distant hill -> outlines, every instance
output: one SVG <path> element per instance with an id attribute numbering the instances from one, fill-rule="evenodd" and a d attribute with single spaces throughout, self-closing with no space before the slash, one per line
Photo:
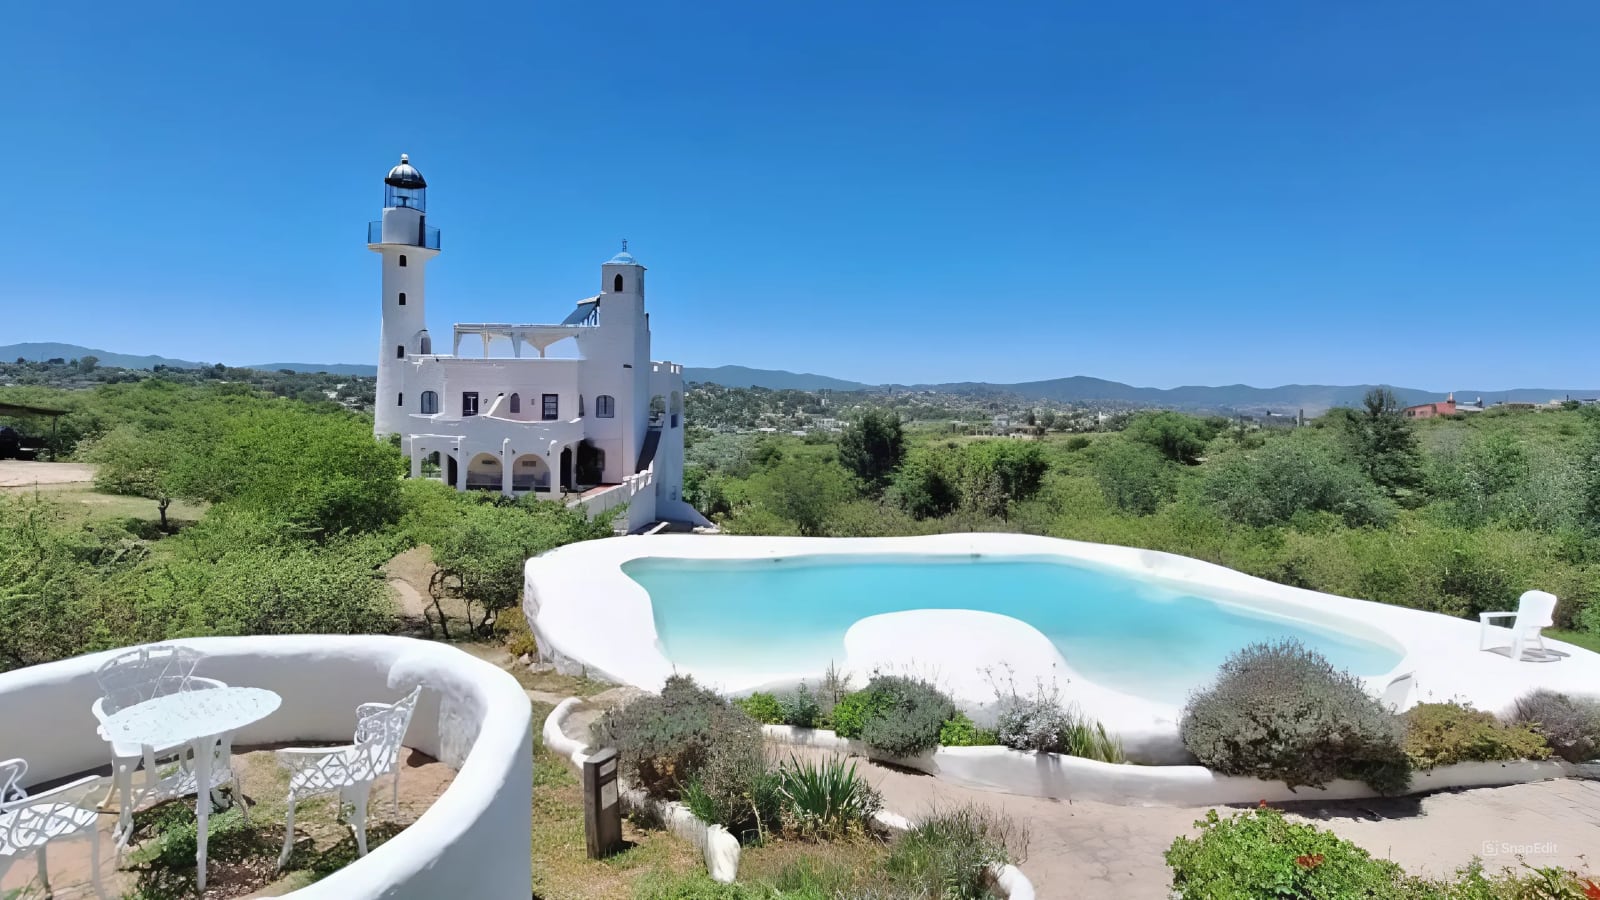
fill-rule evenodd
<path id="1" fill-rule="evenodd" d="M 731 387 L 759 387 L 777 390 L 824 390 L 857 391 L 871 387 L 863 383 L 806 373 L 796 373 L 780 370 L 768 370 L 729 365 L 711 368 L 684 367 L 683 376 L 686 382 L 705 382 Z"/>
<path id="2" fill-rule="evenodd" d="M 329 374 L 374 377 L 378 371 L 376 365 L 350 364 L 268 363 L 250 365 L 243 367 L 269 371 L 277 371 L 285 369 L 300 373 L 325 373 Z"/>
<path id="3" fill-rule="evenodd" d="M 170 358 L 154 355 L 131 355 L 70 344 L 47 342 L 30 342 L 0 346 L 0 361 L 13 361 L 20 358 L 32 361 L 40 361 L 56 358 L 71 360 L 93 355 L 102 366 L 135 369 L 152 369 L 158 366 L 189 369 L 212 365 L 213 363 Z M 239 367 L 271 371 L 286 369 L 296 372 L 324 372 L 337 375 L 376 376 L 376 366 L 353 364 L 262 363 Z"/>
<path id="4" fill-rule="evenodd" d="M 55 358 L 70 360 L 90 356 L 96 357 L 101 365 L 134 369 L 151 369 L 158 365 L 182 368 L 194 368 L 209 364 L 152 355 L 141 356 L 117 353 L 70 344 L 39 342 L 32 342 L 0 346 L 0 359 L 9 362 L 20 358 L 32 361 L 42 361 Z"/>
<path id="5" fill-rule="evenodd" d="M 1374 385 L 1286 385 L 1264 389 L 1241 384 L 1222 386 L 1184 386 L 1168 389 L 1136 386 L 1085 376 L 1017 383 L 966 382 L 904 385 L 869 385 L 819 375 L 731 366 L 712 368 L 684 368 L 684 379 L 737 387 L 759 386 L 776 389 L 891 390 L 922 390 L 971 395 L 1004 395 L 1065 403 L 1106 402 L 1200 410 L 1269 410 L 1291 413 L 1303 410 L 1309 415 L 1318 415 L 1335 406 L 1356 406 Z M 1457 400 L 1468 403 L 1482 396 L 1486 403 L 1511 402 L 1544 402 L 1561 397 L 1586 398 L 1600 397 L 1600 389 L 1521 388 L 1505 390 L 1456 389 Z M 1443 399 L 1445 392 L 1395 386 L 1389 386 L 1403 404 L 1409 405 Z"/>

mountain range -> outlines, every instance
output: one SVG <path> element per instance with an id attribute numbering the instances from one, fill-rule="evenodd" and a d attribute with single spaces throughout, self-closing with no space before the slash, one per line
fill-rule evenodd
<path id="1" fill-rule="evenodd" d="M 71 344 L 44 342 L 32 342 L 0 346 L 0 361 L 26 360 L 39 361 L 57 358 L 71 360 L 93 355 L 102 366 L 135 369 L 152 369 L 158 366 L 191 369 L 209 366 L 213 363 L 171 358 L 154 355 L 132 355 L 90 348 Z M 357 364 L 272 363 L 261 363 L 239 367 L 270 371 L 289 370 L 297 372 L 322 372 L 341 375 L 372 376 L 376 375 L 376 366 Z"/>
<path id="2" fill-rule="evenodd" d="M 1006 384 L 979 382 L 874 385 L 821 375 L 729 365 L 709 368 L 685 367 L 685 382 L 706 382 L 725 386 L 816 391 L 930 391 L 971 396 L 1002 396 L 1063 403 L 1103 402 L 1129 405 L 1217 411 L 1260 410 L 1317 415 L 1332 407 L 1358 405 L 1364 393 L 1375 385 L 1289 385 L 1261 388 L 1240 384 L 1220 386 L 1141 387 L 1085 376 Z M 129 368 L 152 368 L 158 365 L 192 369 L 209 364 L 151 355 L 130 355 L 60 343 L 22 343 L 0 346 L 0 360 L 97 357 L 101 365 Z M 1453 392 L 1462 403 L 1482 398 L 1486 402 L 1544 402 L 1559 398 L 1600 398 L 1600 389 L 1526 388 L 1491 390 L 1460 388 Z M 375 365 L 349 364 L 263 363 L 243 368 L 367 376 L 376 374 Z M 1443 392 L 1389 385 L 1404 405 L 1443 399 Z"/>

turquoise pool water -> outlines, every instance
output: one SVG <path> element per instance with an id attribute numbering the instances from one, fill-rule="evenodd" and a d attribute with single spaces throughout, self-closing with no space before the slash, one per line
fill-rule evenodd
<path id="1" fill-rule="evenodd" d="M 843 636 L 855 621 L 874 614 L 926 608 L 969 609 L 1006 615 L 1029 623 L 1053 642 L 1072 668 L 1098 684 L 1159 702 L 1181 705 L 1189 691 L 1208 682 L 1228 654 L 1252 642 L 1294 637 L 1356 675 L 1380 675 L 1400 662 L 1399 649 L 1301 621 L 1283 619 L 1202 595 L 1181 584 L 1078 563 L 1020 558 L 908 556 L 856 558 L 825 556 L 762 560 L 699 560 L 644 558 L 625 563 L 622 570 L 649 593 L 663 650 L 675 665 L 695 671 L 771 673 L 823 672 L 831 661 L 844 662 Z"/>

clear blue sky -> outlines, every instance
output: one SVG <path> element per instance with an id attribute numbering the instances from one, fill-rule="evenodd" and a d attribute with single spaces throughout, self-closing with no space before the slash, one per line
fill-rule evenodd
<path id="1" fill-rule="evenodd" d="M 0 40 L 0 344 L 39 339 L 242 364 L 269 361 L 370 362 L 377 356 L 378 258 L 363 248 L 365 222 L 380 212 L 383 173 L 404 150 L 429 179 L 429 222 L 443 229 L 445 252 L 429 266 L 429 321 L 436 336 L 456 321 L 556 321 L 598 285 L 598 267 L 624 237 L 648 267 L 657 358 L 811 371 L 868 381 L 1017 380 L 1086 374 L 1146 385 L 1376 381 L 1433 388 L 1600 387 L 1600 2 L 1106 3 L 664 3 L 364 4 L 11 3 Z"/>

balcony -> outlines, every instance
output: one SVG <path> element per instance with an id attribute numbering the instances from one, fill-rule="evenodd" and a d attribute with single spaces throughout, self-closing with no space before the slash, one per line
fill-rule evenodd
<path id="1" fill-rule="evenodd" d="M 417 233 L 413 235 L 407 235 L 407 240 L 389 241 L 383 241 L 383 224 L 381 220 L 369 222 L 367 244 L 380 244 L 385 243 L 406 245 L 435 250 L 440 250 L 440 229 L 426 226 L 424 222 L 419 222 Z"/>

